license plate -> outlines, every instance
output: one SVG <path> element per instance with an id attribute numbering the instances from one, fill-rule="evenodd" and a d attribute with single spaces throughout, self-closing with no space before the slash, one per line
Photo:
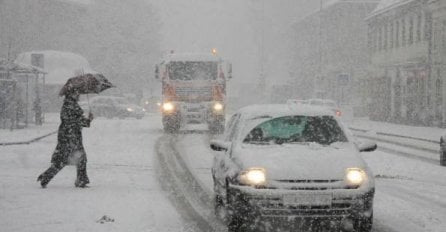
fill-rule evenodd
<path id="1" fill-rule="evenodd" d="M 322 194 L 318 193 L 314 194 L 312 193 L 310 194 L 288 195 L 284 195 L 283 198 L 283 202 L 285 205 L 289 205 L 318 206 L 331 205 L 332 201 L 332 197 L 331 194 Z"/>

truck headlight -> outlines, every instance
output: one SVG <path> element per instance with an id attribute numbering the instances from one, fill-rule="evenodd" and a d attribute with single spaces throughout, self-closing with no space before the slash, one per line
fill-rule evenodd
<path id="1" fill-rule="evenodd" d="M 249 169 L 244 171 L 240 174 L 239 179 L 240 183 L 246 185 L 256 186 L 263 185 L 266 183 L 266 173 L 265 169 L 261 168 L 251 168 Z"/>
<path id="2" fill-rule="evenodd" d="M 366 180 L 367 179 L 367 175 L 364 170 L 363 170 L 359 168 L 350 168 L 346 170 L 345 180 L 346 184 L 350 187 L 358 187 L 363 184 Z"/>
<path id="3" fill-rule="evenodd" d="M 135 110 L 132 108 L 127 108 L 128 113 L 129 112 L 133 112 Z"/>
<path id="4" fill-rule="evenodd" d="M 166 104 L 165 102 L 162 106 L 163 110 L 167 112 L 170 112 L 174 110 L 174 105 L 172 103 L 168 102 Z"/>
<path id="5" fill-rule="evenodd" d="M 222 111 L 223 109 L 223 104 L 222 104 L 218 102 L 214 104 L 213 109 L 216 111 Z"/>

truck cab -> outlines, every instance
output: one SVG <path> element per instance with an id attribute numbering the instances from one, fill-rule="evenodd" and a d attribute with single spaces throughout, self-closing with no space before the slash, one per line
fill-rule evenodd
<path id="1" fill-rule="evenodd" d="M 181 54 L 170 54 L 164 58 L 162 62 L 156 66 L 155 73 L 155 77 L 162 82 L 162 104 L 161 108 L 163 125 L 166 132 L 177 132 L 183 125 L 190 124 L 207 124 L 210 131 L 214 133 L 223 133 L 225 122 L 226 94 L 226 81 L 231 78 L 232 70 L 231 65 L 226 63 L 216 53 L 183 53 Z M 227 70 L 225 75 L 224 70 Z"/>

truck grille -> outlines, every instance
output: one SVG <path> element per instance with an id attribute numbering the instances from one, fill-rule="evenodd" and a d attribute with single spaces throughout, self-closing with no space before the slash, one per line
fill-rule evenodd
<path id="1" fill-rule="evenodd" d="M 202 87 L 176 87 L 175 90 L 177 97 L 183 98 L 187 98 L 204 97 L 212 96 L 212 87 L 210 86 L 206 86 Z"/>

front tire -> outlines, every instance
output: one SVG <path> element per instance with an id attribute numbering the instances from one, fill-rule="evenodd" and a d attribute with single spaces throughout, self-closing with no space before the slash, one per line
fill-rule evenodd
<path id="1" fill-rule="evenodd" d="M 181 126 L 180 117 L 177 115 L 171 115 L 167 116 L 163 116 L 163 120 L 162 118 L 164 130 L 167 133 L 177 133 L 179 130 Z"/>
<path id="2" fill-rule="evenodd" d="M 367 217 L 363 217 L 355 219 L 354 224 L 354 228 L 356 232 L 368 232 L 372 231 L 373 219 L 373 211 L 371 215 L 372 216 Z"/>
<path id="3" fill-rule="evenodd" d="M 244 197 L 232 191 L 228 190 L 227 193 L 227 220 L 228 232 L 250 232 L 259 231 L 260 228 L 258 228 L 255 222 L 255 217 L 249 208 L 248 203 Z"/>

